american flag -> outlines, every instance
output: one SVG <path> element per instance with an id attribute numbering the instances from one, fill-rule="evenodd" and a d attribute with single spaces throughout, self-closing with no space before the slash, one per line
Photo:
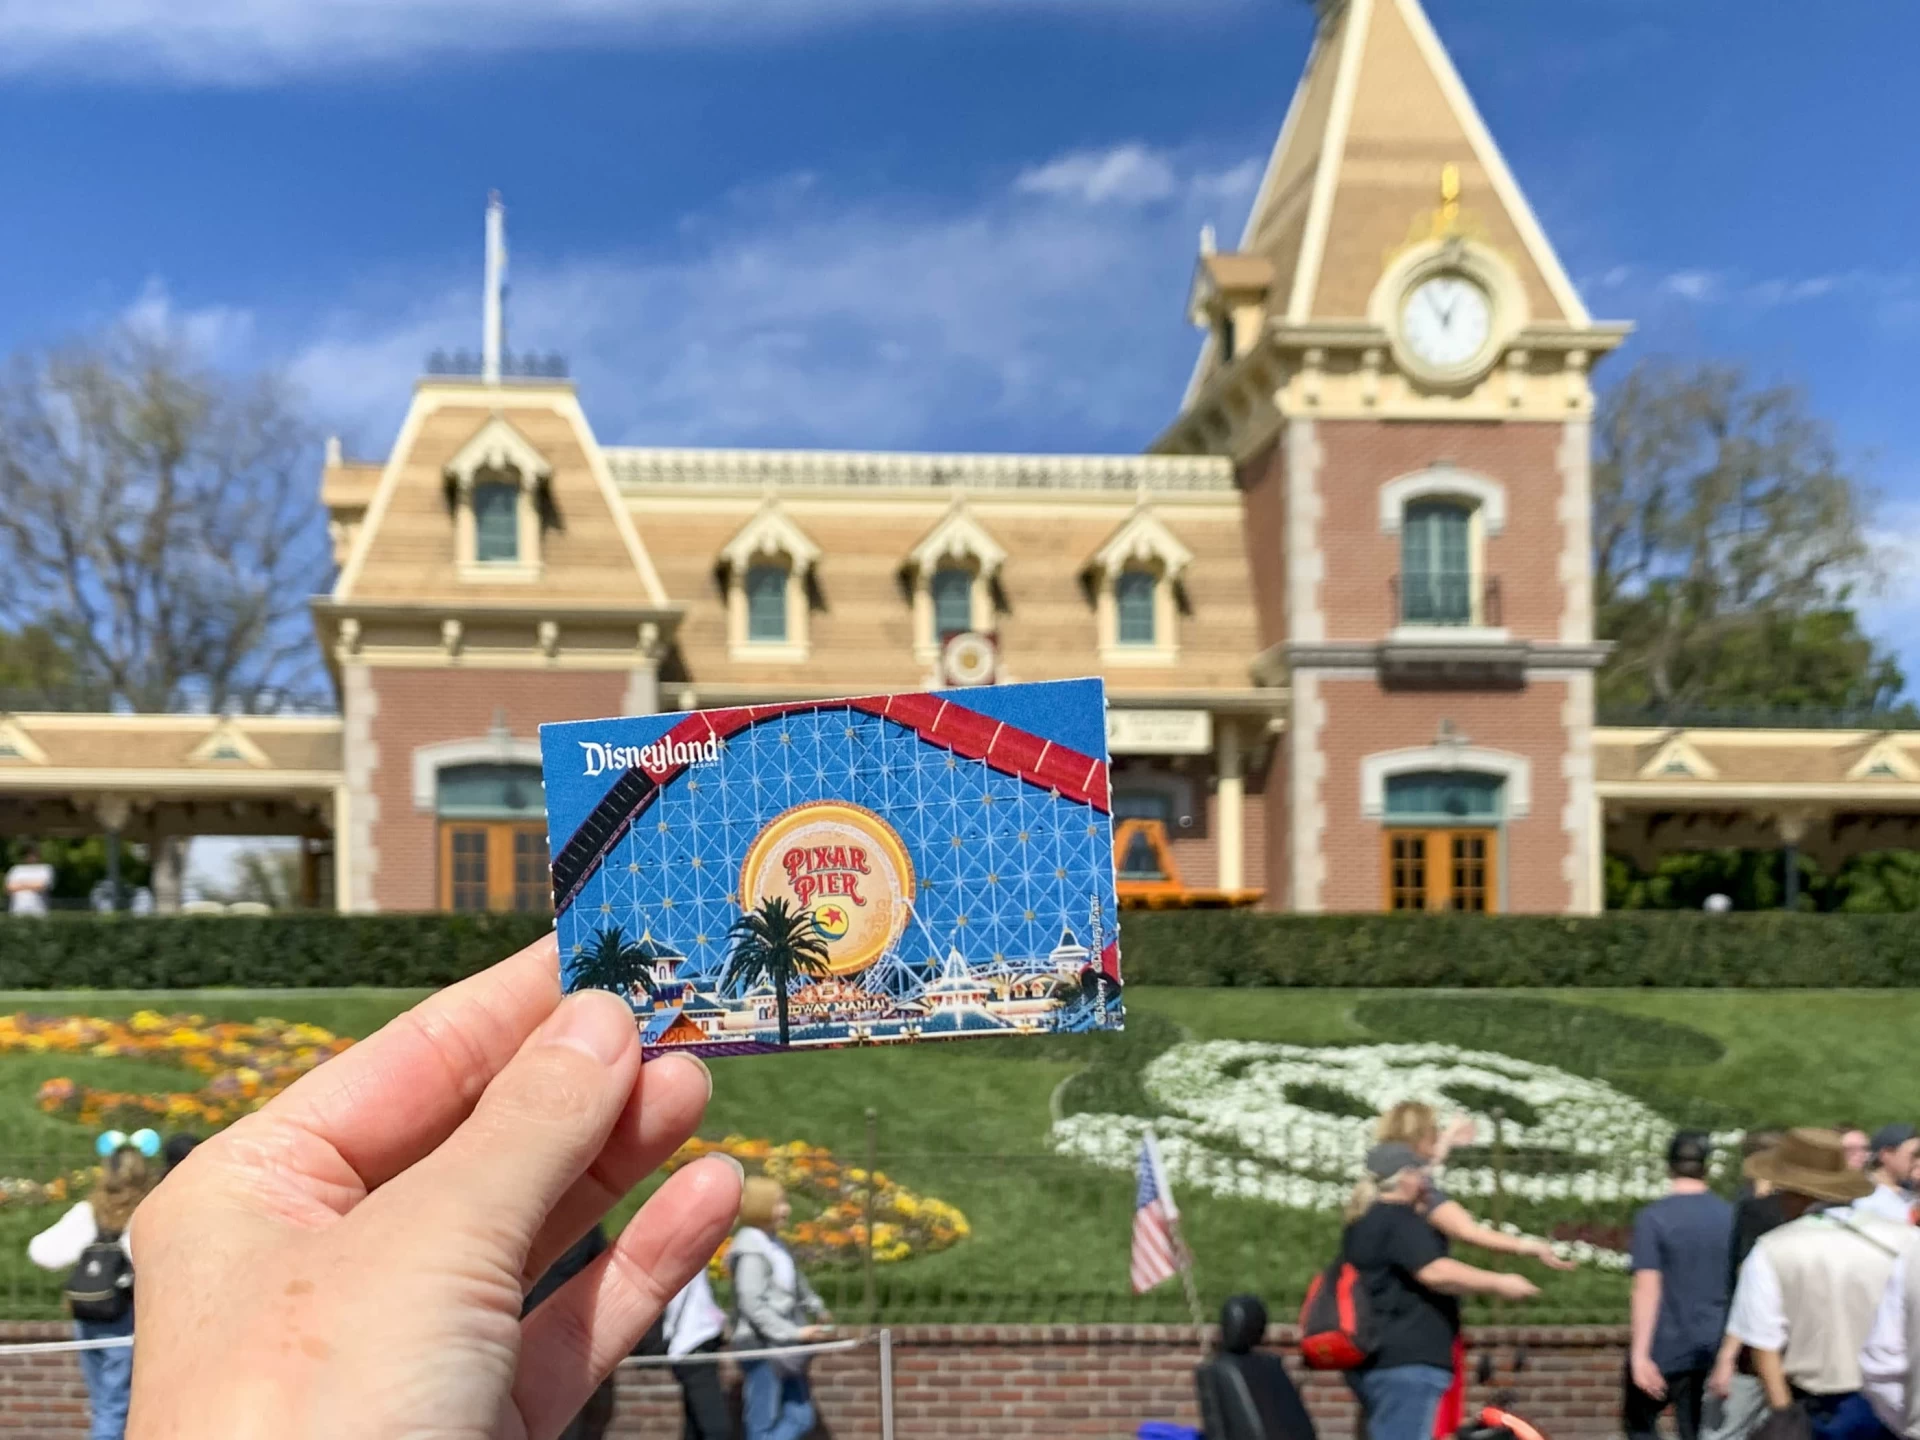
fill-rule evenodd
<path id="1" fill-rule="evenodd" d="M 1144 1293 L 1176 1274 L 1179 1268 L 1173 1226 L 1179 1215 L 1170 1190 L 1167 1185 L 1154 1137 L 1150 1131 L 1144 1135 L 1137 1168 L 1138 1179 L 1132 1237 L 1131 1280 L 1134 1293 Z"/>

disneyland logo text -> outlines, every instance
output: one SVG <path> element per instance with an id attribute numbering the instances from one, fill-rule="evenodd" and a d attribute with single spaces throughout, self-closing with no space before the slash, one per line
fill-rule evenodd
<path id="1" fill-rule="evenodd" d="M 624 771 L 636 767 L 652 775 L 675 767 L 709 763 L 718 759 L 720 752 L 720 737 L 711 734 L 707 739 L 698 741 L 661 740 L 640 746 L 614 746 L 588 741 L 578 742 L 583 750 L 584 774 L 589 779 L 610 771 Z"/>

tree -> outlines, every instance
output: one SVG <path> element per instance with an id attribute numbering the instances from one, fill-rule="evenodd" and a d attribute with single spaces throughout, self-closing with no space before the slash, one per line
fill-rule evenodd
<path id="1" fill-rule="evenodd" d="M 651 1000 L 659 993 L 651 968 L 654 956 L 644 945 L 627 940 L 618 927 L 610 926 L 597 932 L 593 946 L 584 953 L 569 989 L 576 991 L 589 987 L 607 990 L 626 998 L 637 985 Z"/>
<path id="2" fill-rule="evenodd" d="M 273 710 L 310 696 L 316 676 L 306 602 L 325 572 L 324 535 L 316 521 L 312 476 L 314 438 L 277 377 L 231 375 L 203 364 L 181 338 L 151 326 L 127 326 L 42 354 L 18 357 L 0 383 L 0 621 L 63 659 L 85 702 L 156 712 L 183 708 Z"/>
<path id="3" fill-rule="evenodd" d="M 226 904 L 243 903 L 265 904 L 276 910 L 292 909 L 299 902 L 302 884 L 302 858 L 299 850 L 283 847 L 258 847 L 240 851 L 234 857 L 234 873 L 230 885 L 207 888 L 207 898 Z"/>
<path id="4" fill-rule="evenodd" d="M 828 945 L 820 934 L 809 911 L 794 907 L 785 896 L 770 896 L 737 919 L 728 932 L 735 944 L 722 983 L 744 990 L 763 980 L 775 990 L 780 1045 L 790 1044 L 788 998 L 790 983 L 798 976 L 820 977 L 829 973 Z"/>
<path id="5" fill-rule="evenodd" d="M 1708 364 L 1686 369 L 1656 362 L 1639 365 L 1603 398 L 1595 420 L 1593 484 L 1594 601 L 1598 633 L 1616 646 L 1600 678 L 1600 702 L 1617 706 L 1869 709 L 1887 705 L 1905 685 L 1898 665 L 1862 632 L 1851 604 L 1857 588 L 1876 579 L 1877 567 L 1865 533 L 1870 496 L 1843 465 L 1828 426 L 1808 412 L 1803 394 L 1791 387 L 1753 388 L 1737 368 Z"/>

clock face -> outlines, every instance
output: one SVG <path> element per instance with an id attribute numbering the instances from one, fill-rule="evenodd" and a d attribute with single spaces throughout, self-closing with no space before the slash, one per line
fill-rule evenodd
<path id="1" fill-rule="evenodd" d="M 1491 307 L 1487 295 L 1475 282 L 1456 274 L 1440 274 L 1423 281 L 1409 294 L 1402 311 L 1402 337 L 1407 348 L 1418 361 L 1437 370 L 1450 370 L 1465 366 L 1481 353 L 1491 334 Z"/>

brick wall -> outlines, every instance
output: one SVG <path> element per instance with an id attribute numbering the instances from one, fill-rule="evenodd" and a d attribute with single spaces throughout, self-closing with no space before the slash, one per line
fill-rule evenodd
<path id="1" fill-rule="evenodd" d="M 1520 754 L 1531 760 L 1531 798 L 1528 816 L 1507 821 L 1504 832 L 1505 853 L 1497 858 L 1507 879 L 1506 909 L 1515 913 L 1559 913 L 1569 908 L 1571 896 L 1566 866 L 1572 840 L 1563 826 L 1568 785 L 1562 768 L 1567 742 L 1564 714 L 1566 681 L 1535 681 L 1519 692 L 1392 691 L 1384 689 L 1369 675 L 1323 679 L 1321 689 L 1329 719 L 1320 739 L 1327 766 L 1321 793 L 1327 819 L 1322 837 L 1327 878 L 1322 901 L 1328 911 L 1377 911 L 1384 906 L 1383 826 L 1362 814 L 1361 760 L 1379 752 L 1433 743 L 1442 721 L 1449 721 L 1474 746 Z"/>
<path id="2" fill-rule="evenodd" d="M 1190 1376 L 1198 1353 L 1192 1331 L 1175 1326 L 917 1326 L 895 1329 L 895 1412 L 897 1440 L 1024 1440 L 1045 1437 L 1130 1438 L 1144 1419 L 1197 1423 Z M 1495 1385 L 1515 1390 L 1516 1408 L 1555 1440 L 1609 1440 L 1619 1434 L 1618 1403 L 1626 1334 L 1622 1327 L 1487 1329 L 1469 1337 L 1476 1348 L 1491 1349 L 1500 1372 Z M 0 1434 L 32 1435 L 39 1440 L 86 1440 L 85 1390 L 71 1354 L 0 1358 Z M 876 1353 L 865 1349 L 821 1357 L 813 1375 L 823 1434 L 838 1440 L 878 1440 L 880 1432 Z M 621 1376 L 615 1436 L 673 1437 L 679 1435 L 679 1393 L 665 1372 L 628 1368 Z M 1305 1384 L 1306 1399 L 1323 1440 L 1352 1440 L 1355 1407 L 1339 1377 L 1311 1376 Z M 58 1324 L 0 1325 L 0 1343 L 70 1338 L 70 1327 Z M 1526 1370 L 1508 1376 L 1516 1345 L 1526 1349 Z M 1492 1397 L 1477 1385 L 1471 1398 L 1476 1407 Z"/>
<path id="3" fill-rule="evenodd" d="M 426 744 L 486 737 L 499 710 L 515 738 L 533 740 L 542 722 L 620 715 L 629 675 L 624 671 L 589 671 L 461 669 L 452 667 L 418 670 L 380 668 L 370 671 L 375 707 L 371 730 L 377 755 L 370 783 L 379 807 L 373 837 L 378 859 L 373 898 L 382 911 L 438 909 L 437 873 L 439 849 L 435 815 L 415 810 L 412 791 L 414 750 Z"/>

